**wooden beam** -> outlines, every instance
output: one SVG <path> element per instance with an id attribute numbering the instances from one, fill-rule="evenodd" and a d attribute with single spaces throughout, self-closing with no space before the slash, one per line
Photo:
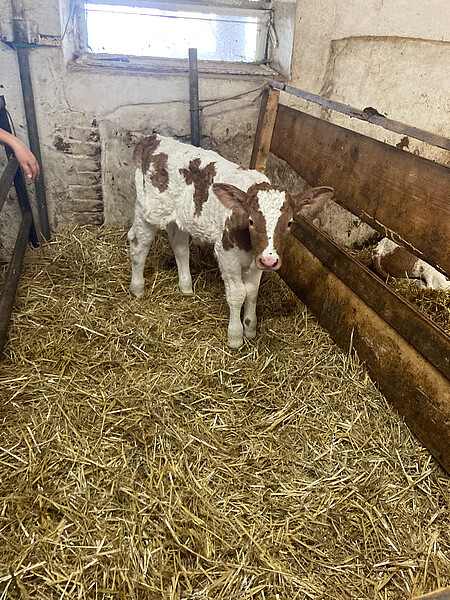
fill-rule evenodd
<path id="1" fill-rule="evenodd" d="M 440 588 L 440 589 L 427 594 L 423 595 L 419 597 L 415 597 L 411 600 L 450 600 L 450 587 L 445 587 L 447 588 Z"/>
<path id="2" fill-rule="evenodd" d="M 399 243 L 443 272 L 450 273 L 450 169 L 444 166 L 280 104 L 278 108 L 271 144 L 271 151 L 287 162 L 312 185 L 329 185 L 335 188 L 336 201 L 380 232 Z"/>
<path id="3" fill-rule="evenodd" d="M 273 131 L 277 114 L 280 92 L 271 88 L 267 88 L 264 92 L 261 105 L 257 127 L 250 163 L 250 168 L 264 173 L 270 149 Z"/>
<path id="4" fill-rule="evenodd" d="M 17 158 L 13 154 L 9 159 L 6 167 L 0 178 L 0 212 L 2 208 L 4 203 L 5 202 L 18 169 L 19 165 Z"/>
<path id="5" fill-rule="evenodd" d="M 403 416 L 409 426 L 450 474 L 450 382 L 444 375 L 410 344 L 373 309 L 299 241 L 297 229 L 288 242 L 280 275 L 302 301 L 309 307 L 339 346 L 347 352 L 352 348 L 366 365 L 381 391 Z"/>

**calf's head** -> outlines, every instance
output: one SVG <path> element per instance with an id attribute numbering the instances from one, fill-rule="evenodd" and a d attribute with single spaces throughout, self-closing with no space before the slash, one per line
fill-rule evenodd
<path id="1" fill-rule="evenodd" d="M 230 184 L 214 183 L 213 190 L 220 202 L 233 211 L 232 216 L 228 225 L 241 232 L 248 231 L 255 256 L 256 266 L 262 270 L 278 270 L 281 266 L 285 246 L 294 217 L 301 214 L 311 219 L 322 209 L 324 205 L 333 195 L 333 189 L 329 187 L 319 187 L 311 188 L 300 194 L 290 194 L 284 190 L 274 187 L 267 183 L 254 184 L 245 192 Z"/>

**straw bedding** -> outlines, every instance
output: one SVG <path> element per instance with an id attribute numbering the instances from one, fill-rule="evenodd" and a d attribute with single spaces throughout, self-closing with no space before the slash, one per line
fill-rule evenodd
<path id="1" fill-rule="evenodd" d="M 403 599 L 450 583 L 450 480 L 378 392 L 357 359 L 338 351 L 326 333 L 277 277 L 265 275 L 259 296 L 259 337 L 236 352 L 226 348 L 228 312 L 217 268 L 209 250 L 193 248 L 194 297 L 183 296 L 176 291 L 176 269 L 166 240 L 159 237 L 146 267 L 147 292 L 140 302 L 128 294 L 129 274 L 125 231 L 81 226 L 59 235 L 52 243 L 28 253 L 1 371 L 0 492 L 0 598 L 43 599 L 278 599 Z"/>
<path id="2" fill-rule="evenodd" d="M 398 279 L 390 277 L 386 282 L 393 290 L 413 304 L 423 312 L 433 321 L 450 335 L 450 293 L 447 291 L 428 288 L 418 286 L 416 280 Z M 365 265 L 370 268 L 371 264 L 371 254 L 375 245 L 356 250 L 351 248 L 349 251 L 355 258 Z"/>

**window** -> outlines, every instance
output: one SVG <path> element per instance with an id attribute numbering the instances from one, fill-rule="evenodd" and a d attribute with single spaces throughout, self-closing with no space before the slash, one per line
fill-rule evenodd
<path id="1" fill-rule="evenodd" d="M 190 0 L 183 2 L 172 0 L 90 0 L 84 2 L 84 15 L 86 27 L 86 44 L 88 52 L 169 58 L 187 58 L 189 48 L 197 47 L 198 59 L 205 60 L 256 63 L 264 63 L 267 58 L 267 43 L 271 19 L 271 2 L 255 0 L 208 0 L 201 2 Z"/>

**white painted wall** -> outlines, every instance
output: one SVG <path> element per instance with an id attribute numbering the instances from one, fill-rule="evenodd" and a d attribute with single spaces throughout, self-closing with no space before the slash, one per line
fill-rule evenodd
<path id="1" fill-rule="evenodd" d="M 349 0 L 344 3 L 337 0 L 298 0 L 292 75 L 292 86 L 362 109 L 370 105 L 389 118 L 446 136 L 450 135 L 450 1 L 442 0 Z M 402 138 L 372 125 L 334 114 L 328 117 L 337 123 L 384 141 L 395 144 Z M 409 150 L 445 164 L 450 164 L 449 153 L 410 139 Z M 323 110 L 318 113 L 324 117 L 327 113 Z M 315 110 L 309 105 L 310 113 Z"/>
<path id="2" fill-rule="evenodd" d="M 297 0 L 295 39 L 292 63 L 292 86 L 361 109 L 373 107 L 389 118 L 435 133 L 450 137 L 450 4 L 447 0 L 335 0 Z M 282 94 L 282 102 L 329 121 L 444 164 L 450 165 L 449 152 L 340 114 L 320 108 L 316 105 Z M 336 205 L 330 205 L 315 222 L 343 245 L 361 244 L 371 236 L 371 229 Z"/>

